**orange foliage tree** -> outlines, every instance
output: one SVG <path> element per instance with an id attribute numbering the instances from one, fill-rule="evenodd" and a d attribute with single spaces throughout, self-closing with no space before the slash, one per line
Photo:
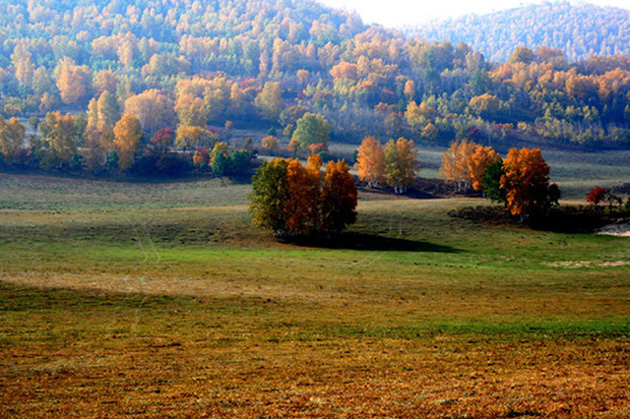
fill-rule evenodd
<path id="1" fill-rule="evenodd" d="M 355 80 L 358 78 L 357 65 L 352 63 L 345 62 L 341 62 L 333 67 L 330 71 L 330 75 L 331 74 L 335 80 L 348 79 Z"/>
<path id="2" fill-rule="evenodd" d="M 357 161 L 355 167 L 358 171 L 359 179 L 368 183 L 368 187 L 374 187 L 378 186 L 379 182 L 383 181 L 386 167 L 385 156 L 383 148 L 380 142 L 374 136 L 367 136 L 362 142 L 358 149 Z"/>
<path id="3" fill-rule="evenodd" d="M 520 150 L 512 148 L 503 163 L 504 173 L 499 184 L 506 194 L 507 209 L 511 214 L 520 216 L 522 221 L 527 220 L 532 214 L 547 211 L 552 204 L 557 203 L 560 194 L 557 185 L 550 185 L 548 176 L 550 170 L 542 156 L 540 149 L 530 149 L 524 148 Z"/>
<path id="4" fill-rule="evenodd" d="M 284 209 L 288 216 L 286 223 L 289 230 L 297 234 L 305 234 L 311 231 L 318 231 L 321 227 L 321 216 L 319 203 L 321 198 L 321 169 L 322 163 L 318 155 L 314 155 L 309 158 L 307 166 L 303 167 L 297 158 L 289 162 L 287 176 L 289 188 L 289 199 L 286 201 Z"/>
<path id="5" fill-rule="evenodd" d="M 483 191 L 483 180 L 486 168 L 491 164 L 502 159 L 500 155 L 490 146 L 485 147 L 481 146 L 477 146 L 474 153 L 471 156 L 468 162 L 468 169 L 472 184 L 473 189 L 479 191 Z"/>
<path id="6" fill-rule="evenodd" d="M 210 155 L 206 147 L 198 147 L 193 156 L 193 165 L 198 168 L 202 167 L 203 166 L 209 166 L 210 162 Z"/>
<path id="7" fill-rule="evenodd" d="M 336 162 L 330 161 L 327 165 L 323 182 L 323 188 L 321 196 L 321 213 L 323 229 L 329 234 L 336 234 L 342 231 L 346 227 L 356 222 L 357 213 L 356 208 L 358 196 L 356 186 L 352 177 L 349 172 L 349 168 L 344 159 Z"/>
<path id="8" fill-rule="evenodd" d="M 159 130 L 151 137 L 150 142 L 153 146 L 157 154 L 163 154 L 167 152 L 168 148 L 172 146 L 174 141 L 175 136 L 175 132 L 170 128 L 166 127 Z"/>

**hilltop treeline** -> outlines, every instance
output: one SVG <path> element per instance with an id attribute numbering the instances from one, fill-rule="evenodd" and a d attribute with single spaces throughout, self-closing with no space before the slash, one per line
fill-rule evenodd
<path id="1" fill-rule="evenodd" d="M 600 7 L 585 3 L 573 5 L 566 2 L 549 2 L 483 15 L 467 15 L 462 17 L 432 22 L 408 29 L 411 34 L 429 39 L 442 40 L 449 40 L 454 43 L 465 42 L 483 53 L 492 61 L 507 61 L 516 47 L 523 45 L 534 48 L 544 45 L 562 50 L 568 59 L 574 61 L 586 59 L 592 56 L 630 55 L 630 11 L 611 7 Z"/>
<path id="2" fill-rule="evenodd" d="M 465 43 L 435 42 L 405 37 L 401 32 L 364 24 L 355 14 L 332 10 L 307 0 L 248 1 L 238 0 L 140 0 L 134 1 L 0 2 L 0 104 L 4 118 L 40 115 L 55 111 L 85 114 L 90 144 L 111 143 L 115 124 L 125 115 L 133 116 L 141 125 L 145 142 L 160 129 L 171 128 L 176 132 L 173 144 L 188 150 L 207 143 L 213 126 L 240 125 L 276 126 L 290 138 L 298 122 L 306 113 L 321 114 L 330 124 L 333 139 L 358 143 L 366 134 L 384 138 L 405 137 L 446 144 L 455 138 L 465 137 L 498 145 L 524 141 L 541 144 L 620 147 L 630 145 L 630 60 L 626 57 L 593 58 L 571 64 L 559 50 L 543 47 L 536 50 L 516 48 L 507 63 L 491 63 Z M 79 134 L 76 141 L 80 148 L 85 141 Z"/>

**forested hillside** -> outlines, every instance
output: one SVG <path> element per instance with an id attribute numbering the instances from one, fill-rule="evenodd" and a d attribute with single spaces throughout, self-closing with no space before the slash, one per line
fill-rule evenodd
<path id="1" fill-rule="evenodd" d="M 172 0 L 123 2 L 116 1 L 22 2 L 0 2 L 0 74 L 0 146 L 6 163 L 19 164 L 27 158 L 21 149 L 27 131 L 17 118 L 30 118 L 30 126 L 42 136 L 32 138 L 28 161 L 48 165 L 89 163 L 90 167 L 114 163 L 124 169 L 132 167 L 148 145 L 159 155 L 176 146 L 186 150 L 216 147 L 224 127 L 253 126 L 295 139 L 299 120 L 308 112 L 326 118 L 333 139 L 357 143 L 368 134 L 384 139 L 402 137 L 444 144 L 463 136 L 481 143 L 509 146 L 519 141 L 559 146 L 624 147 L 630 145 L 630 59 L 623 57 L 596 58 L 570 63 L 558 49 L 543 47 L 536 49 L 516 48 L 507 64 L 493 63 L 465 43 L 431 42 L 376 26 L 365 26 L 357 15 L 329 9 L 307 0 Z"/>
<path id="2" fill-rule="evenodd" d="M 462 17 L 429 23 L 410 29 L 411 34 L 434 40 L 449 40 L 454 43 L 465 42 L 481 52 L 491 61 L 507 61 L 516 47 L 523 45 L 534 48 L 544 45 L 562 50 L 568 59 L 574 61 L 588 58 L 593 55 L 609 56 L 614 55 L 630 55 L 630 11 L 611 7 L 600 7 L 589 4 L 571 4 L 566 2 L 545 3 L 483 15 L 467 15 Z"/>

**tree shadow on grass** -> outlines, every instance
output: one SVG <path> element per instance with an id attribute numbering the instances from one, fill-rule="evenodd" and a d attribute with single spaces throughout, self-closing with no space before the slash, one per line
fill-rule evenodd
<path id="1" fill-rule="evenodd" d="M 305 247 L 314 247 L 326 249 L 337 249 L 367 251 L 398 251 L 421 252 L 450 253 L 460 253 L 465 251 L 449 246 L 441 245 L 424 241 L 418 241 L 399 238 L 393 238 L 372 234 L 353 232 L 346 232 L 330 238 L 314 237 L 306 237 L 302 236 L 283 239 L 283 242 Z"/>

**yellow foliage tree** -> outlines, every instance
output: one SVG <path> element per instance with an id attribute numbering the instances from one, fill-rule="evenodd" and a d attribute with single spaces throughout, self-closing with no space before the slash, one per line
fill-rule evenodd
<path id="1" fill-rule="evenodd" d="M 124 112 L 129 115 L 135 117 L 140 123 L 143 130 L 151 134 L 164 127 L 171 126 L 175 116 L 173 103 L 162 90 L 152 89 L 130 97 L 124 102 Z"/>
<path id="2" fill-rule="evenodd" d="M 102 70 L 95 74 L 93 83 L 97 93 L 101 93 L 105 91 L 109 91 L 111 93 L 116 93 L 117 88 L 119 80 L 115 73 L 110 70 Z"/>
<path id="3" fill-rule="evenodd" d="M 15 75 L 20 84 L 28 85 L 32 85 L 35 68 L 32 59 L 32 55 L 26 45 L 22 43 L 18 43 L 15 47 L 12 55 L 11 56 L 15 70 Z"/>
<path id="4" fill-rule="evenodd" d="M 196 126 L 180 126 L 176 132 L 175 145 L 184 149 L 185 150 L 191 150 L 197 147 L 204 147 L 209 148 L 213 147 L 218 140 L 218 136 L 214 133 L 205 128 Z"/>
<path id="5" fill-rule="evenodd" d="M 44 120 L 40 125 L 40 130 L 42 133 L 42 140 L 47 142 L 52 153 L 53 161 L 57 163 L 69 162 L 73 155 L 77 153 L 77 146 L 83 139 L 85 127 L 82 123 L 83 116 L 77 116 L 70 114 L 63 115 L 59 112 L 56 112 L 47 114 Z"/>
<path id="6" fill-rule="evenodd" d="M 136 118 L 131 115 L 125 114 L 116 124 L 114 127 L 114 140 L 113 142 L 114 148 L 118 155 L 119 159 L 118 163 L 121 170 L 127 170 L 133 163 L 135 154 L 140 150 L 141 140 L 143 133 L 141 125 L 137 118 Z"/>
<path id="7" fill-rule="evenodd" d="M 424 128 L 422 131 L 422 137 L 429 139 L 434 139 L 438 138 L 439 134 L 439 131 L 437 127 L 432 123 L 428 123 Z"/>
<path id="8" fill-rule="evenodd" d="M 205 127 L 207 124 L 207 111 L 204 102 L 201 98 L 197 98 L 189 94 L 185 94 L 178 97 L 175 103 L 175 111 L 177 114 L 179 120 L 180 126 L 186 126 Z"/>
<path id="9" fill-rule="evenodd" d="M 262 139 L 262 141 L 261 145 L 264 150 L 267 150 L 273 152 L 278 150 L 279 146 L 279 140 L 274 136 L 267 136 Z"/>
<path id="10" fill-rule="evenodd" d="M 11 118 L 8 122 L 0 115 L 0 150 L 6 161 L 9 161 L 15 157 L 23 146 L 25 135 L 25 127 L 21 124 L 17 118 Z"/>
<path id="11" fill-rule="evenodd" d="M 440 169 L 439 175 L 444 178 L 447 183 L 455 185 L 456 192 L 460 192 L 468 190 L 472 183 L 472 178 L 469 169 L 469 160 L 479 145 L 465 138 L 459 141 L 453 141 L 447 151 L 442 154 L 442 165 Z"/>
<path id="12" fill-rule="evenodd" d="M 397 194 L 405 193 L 408 188 L 413 185 L 418 167 L 417 154 L 417 150 L 412 140 L 408 140 L 402 137 L 396 141 L 391 140 L 386 144 L 384 152 L 386 164 L 385 177 L 389 185 L 394 188 L 394 192 Z"/>
<path id="13" fill-rule="evenodd" d="M 385 155 L 382 145 L 375 137 L 367 136 L 362 142 L 358 149 L 357 162 L 355 163 L 355 167 L 358 171 L 359 179 L 368 183 L 368 187 L 376 187 L 384 178 L 386 166 Z"/>
<path id="14" fill-rule="evenodd" d="M 260 109 L 262 116 L 266 119 L 274 121 L 278 120 L 280 114 L 282 110 L 283 101 L 282 100 L 282 90 L 279 82 L 267 82 L 258 96 L 256 97 L 255 102 L 256 106 Z"/>
<path id="15" fill-rule="evenodd" d="M 61 101 L 65 104 L 77 105 L 84 104 L 88 100 L 92 88 L 91 84 L 92 76 L 90 68 L 86 65 L 78 66 L 70 58 L 66 57 L 60 61 L 55 73 L 57 78 L 57 86 L 59 90 Z"/>

